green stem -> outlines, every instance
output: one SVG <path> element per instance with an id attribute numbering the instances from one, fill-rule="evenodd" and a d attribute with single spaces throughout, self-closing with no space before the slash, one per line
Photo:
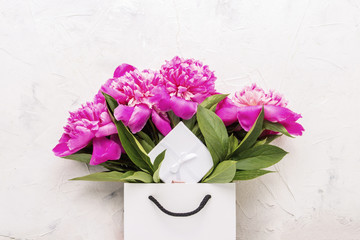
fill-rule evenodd
<path id="1" fill-rule="evenodd" d="M 159 138 L 157 134 L 157 130 L 156 130 L 155 126 L 151 120 L 149 120 L 149 122 L 153 132 L 153 135 L 155 139 L 156 144 L 158 144 L 159 140 Z"/>

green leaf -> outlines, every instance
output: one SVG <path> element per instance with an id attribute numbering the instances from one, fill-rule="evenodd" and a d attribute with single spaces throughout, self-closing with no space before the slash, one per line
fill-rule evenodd
<path id="1" fill-rule="evenodd" d="M 199 127 L 202 134 L 204 136 L 205 142 L 213 159 L 214 165 L 215 166 L 221 161 L 225 160 L 228 150 L 229 145 L 228 144 L 229 139 L 227 131 L 225 126 L 222 120 L 213 112 L 199 105 L 198 104 L 197 115 L 196 113 Z"/>
<path id="2" fill-rule="evenodd" d="M 280 148 L 272 145 L 259 145 L 259 146 L 248 149 L 244 151 L 238 156 L 233 156 L 232 160 L 237 160 L 236 168 L 243 170 L 254 170 L 259 169 L 266 168 L 273 165 L 281 160 L 287 153 L 287 152 Z"/>
<path id="3" fill-rule="evenodd" d="M 152 164 L 149 157 L 144 149 L 134 136 L 128 129 L 121 121 L 117 121 L 119 122 L 116 122 L 116 127 L 117 127 L 120 140 L 125 151 L 133 163 L 140 168 L 147 171 L 151 174 L 154 172 Z"/>
<path id="4" fill-rule="evenodd" d="M 161 165 L 161 162 L 159 166 L 160 167 L 158 167 L 153 176 L 153 181 L 156 183 L 160 183 L 161 181 L 160 176 L 159 178 L 159 173 Z"/>
<path id="5" fill-rule="evenodd" d="M 196 122 L 196 115 L 193 116 L 193 117 L 187 120 L 182 120 L 182 121 L 185 125 L 186 126 L 192 131 L 195 126 Z"/>
<path id="6" fill-rule="evenodd" d="M 237 147 L 239 144 L 239 142 L 237 138 L 232 134 L 229 138 L 229 146 L 227 156 L 230 156 Z"/>
<path id="7" fill-rule="evenodd" d="M 198 124 L 197 124 L 193 127 L 192 132 L 193 134 L 199 138 L 203 137 Z"/>
<path id="8" fill-rule="evenodd" d="M 141 138 L 148 143 L 148 145 L 152 147 L 153 148 L 155 147 L 155 143 L 153 141 L 150 137 L 150 136 L 145 133 L 146 132 L 141 131 L 135 134 L 137 135 Z"/>
<path id="9" fill-rule="evenodd" d="M 122 182 L 138 182 L 149 183 L 153 182 L 152 176 L 144 172 L 140 171 L 134 172 L 135 171 L 130 171 L 123 173 L 115 171 L 110 171 L 112 172 L 101 172 L 95 173 L 85 176 L 72 179 L 70 180 L 75 180 L 96 181 L 101 181 Z"/>
<path id="10" fill-rule="evenodd" d="M 146 152 L 147 153 L 149 153 L 153 148 L 152 146 L 148 144 L 148 142 L 142 139 L 138 139 L 139 142 Z"/>
<path id="11" fill-rule="evenodd" d="M 266 143 L 264 144 L 269 144 L 270 143 L 276 139 L 282 136 L 283 135 L 269 135 L 271 136 L 267 136 L 266 139 Z"/>
<path id="12" fill-rule="evenodd" d="M 151 119 L 149 119 L 142 130 L 135 135 L 140 136 L 145 140 L 152 146 L 152 145 L 156 146 L 159 141 L 159 137 L 161 134 L 156 128 L 154 124 Z"/>
<path id="13" fill-rule="evenodd" d="M 123 172 L 132 171 L 136 171 L 140 170 L 129 158 L 126 154 L 122 154 L 120 160 L 114 161 L 107 161 L 103 163 L 99 164 L 102 166 L 106 168 L 111 171 L 118 171 Z"/>
<path id="14" fill-rule="evenodd" d="M 155 158 L 154 163 L 154 167 L 155 173 L 153 175 L 153 181 L 156 183 L 160 183 L 161 181 L 160 176 L 159 178 L 159 173 L 162 162 L 165 156 L 166 150 L 166 149 L 162 152 Z"/>
<path id="15" fill-rule="evenodd" d="M 110 171 L 125 172 L 129 171 L 129 170 L 120 166 L 109 165 L 104 163 L 101 163 L 103 164 L 99 164 L 104 167 Z"/>
<path id="16" fill-rule="evenodd" d="M 251 147 L 256 141 L 258 137 L 259 137 L 263 130 L 262 125 L 263 127 L 264 113 L 264 107 L 263 107 L 256 120 L 254 124 L 247 134 L 246 134 L 244 138 L 240 143 L 236 150 L 233 153 L 233 155 L 238 155 L 243 151 Z"/>
<path id="17" fill-rule="evenodd" d="M 71 180 L 75 180 L 94 181 L 102 181 L 121 182 L 127 182 L 123 179 L 133 174 L 134 173 L 133 171 L 129 171 L 125 173 L 123 173 L 115 171 L 110 171 L 112 172 L 100 172 L 91 174 L 81 177 L 70 179 Z"/>
<path id="18" fill-rule="evenodd" d="M 268 130 L 271 130 L 272 131 L 281 133 L 289 137 L 295 138 L 293 136 L 289 134 L 289 133 L 283 125 L 279 123 L 275 123 L 268 121 L 265 120 L 264 123 L 264 128 Z"/>
<path id="19" fill-rule="evenodd" d="M 165 156 L 166 150 L 166 149 L 163 151 L 155 158 L 153 166 L 154 166 L 154 170 L 157 170 L 162 162 Z"/>
<path id="20" fill-rule="evenodd" d="M 254 147 L 266 144 L 266 138 L 264 138 L 264 139 L 256 141 L 254 145 L 252 146 Z"/>
<path id="21" fill-rule="evenodd" d="M 107 94 L 103 92 L 101 93 L 104 95 L 106 102 L 106 103 L 111 114 L 113 116 L 114 109 L 118 106 L 118 103 L 114 98 Z"/>
<path id="22" fill-rule="evenodd" d="M 233 180 L 233 181 L 240 180 L 250 180 L 268 173 L 272 172 L 274 171 L 262 170 L 247 170 L 243 171 L 237 171 Z"/>
<path id="23" fill-rule="evenodd" d="M 145 150 L 139 142 L 135 137 L 123 123 L 122 121 L 116 121 L 114 118 L 114 122 L 117 128 L 119 137 L 123 147 L 125 151 L 133 163 L 138 167 L 143 170 L 153 174 L 154 170 L 153 171 L 153 166 Z M 116 100 L 109 95 L 103 93 L 110 111 L 109 110 L 111 116 L 113 111 L 116 107 L 115 104 Z"/>
<path id="24" fill-rule="evenodd" d="M 180 118 L 178 116 L 177 117 L 173 111 L 169 111 L 168 114 L 168 116 L 170 120 L 171 124 L 173 128 L 180 122 Z"/>
<path id="25" fill-rule="evenodd" d="M 209 177 L 204 180 L 205 183 L 227 183 L 232 181 L 235 175 L 236 169 L 236 161 L 223 161 L 218 164 L 215 169 Z"/>
<path id="26" fill-rule="evenodd" d="M 228 96 L 228 94 L 217 94 L 210 96 L 205 99 L 200 105 L 205 108 L 208 109 L 212 110 L 210 111 L 215 111 L 217 104 Z"/>
<path id="27" fill-rule="evenodd" d="M 126 176 L 128 177 L 123 178 L 124 181 L 129 182 L 137 181 L 145 183 L 152 183 L 153 181 L 153 177 L 149 174 L 142 171 L 136 171 L 138 172 L 134 172 L 132 175 Z"/>
<path id="28" fill-rule="evenodd" d="M 76 153 L 72 154 L 61 158 L 67 159 L 74 160 L 85 163 L 89 164 L 90 160 L 92 156 L 91 154 L 87 153 Z"/>
<path id="29" fill-rule="evenodd" d="M 207 177 L 213 172 L 214 169 L 214 165 L 205 175 L 200 182 L 204 182 Z"/>
<path id="30" fill-rule="evenodd" d="M 165 136 L 160 133 L 158 133 L 157 137 L 158 135 L 158 142 L 160 142 Z"/>

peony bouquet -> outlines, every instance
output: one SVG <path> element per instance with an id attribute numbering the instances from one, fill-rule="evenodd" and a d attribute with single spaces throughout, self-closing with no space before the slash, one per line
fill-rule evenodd
<path id="1" fill-rule="evenodd" d="M 123 64 L 117 67 L 112 78 L 102 85 L 94 100 L 83 105 L 77 111 L 71 112 L 63 134 L 53 151 L 58 156 L 87 163 L 91 165 L 101 165 L 107 170 L 74 179 L 75 180 L 102 181 L 114 181 L 136 183 L 153 183 L 168 182 L 167 172 L 174 173 L 183 165 L 193 162 L 187 166 L 198 178 L 193 177 L 188 179 L 203 183 L 227 183 L 239 180 L 252 179 L 270 172 L 267 168 L 281 160 L 288 153 L 277 146 L 269 144 L 281 135 L 291 136 L 302 136 L 303 128 L 297 121 L 301 115 L 291 111 L 282 95 L 274 91 L 266 92 L 255 84 L 246 87 L 231 95 L 219 93 L 215 88 L 216 77 L 209 67 L 197 60 L 175 57 L 161 66 L 160 71 L 146 70 L 141 71 L 131 65 Z M 187 153 L 181 152 L 177 155 L 170 152 L 174 146 L 164 147 L 160 150 L 154 151 L 180 124 L 186 126 L 186 130 L 178 130 L 180 135 L 189 130 L 208 151 L 211 161 L 205 168 L 202 162 L 202 155 L 195 155 L 196 149 Z M 183 135 L 176 144 L 181 145 L 187 142 Z M 176 180 L 186 182 L 187 177 L 177 179 L 170 179 L 173 183 Z M 164 160 L 173 161 L 169 166 Z"/>

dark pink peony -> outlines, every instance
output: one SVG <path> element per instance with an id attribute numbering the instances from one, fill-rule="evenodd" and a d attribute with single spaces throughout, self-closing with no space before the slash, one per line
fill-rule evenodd
<path id="1" fill-rule="evenodd" d="M 128 126 L 133 133 L 141 131 L 150 117 L 151 116 L 152 120 L 161 133 L 164 135 L 171 131 L 170 122 L 165 112 L 169 110 L 169 96 L 161 85 L 159 73 L 149 70 L 145 70 L 141 72 L 133 67 L 128 67 L 131 65 L 121 64 L 114 73 L 114 78 L 110 79 L 102 86 L 101 90 L 116 99 L 119 105 L 114 111 L 114 116 L 117 120 L 121 120 L 124 124 Z M 103 99 L 102 95 L 97 98 Z"/>
<path id="2" fill-rule="evenodd" d="M 273 91 L 267 93 L 262 89 L 253 84 L 253 85 L 245 87 L 242 91 L 236 92 L 232 99 L 228 98 L 219 103 L 216 112 L 219 117 L 224 121 L 225 125 L 229 125 L 239 120 L 240 125 L 245 131 L 249 131 L 255 122 L 263 106 L 264 106 L 264 118 L 271 122 L 281 123 L 291 135 L 299 135 L 301 136 L 304 129 L 300 124 L 296 122 L 302 116 L 286 108 L 288 102 L 279 94 Z"/>
<path id="3" fill-rule="evenodd" d="M 162 76 L 162 83 L 170 97 L 170 101 L 168 105 L 173 112 L 178 116 L 184 119 L 190 119 L 196 112 L 197 108 L 197 104 L 202 102 L 207 97 L 216 93 L 215 88 L 215 82 L 216 78 L 213 72 L 209 69 L 207 65 L 204 65 L 199 61 L 192 59 L 184 59 L 177 56 L 171 60 L 166 62 L 161 68 L 160 73 Z"/>
<path id="4" fill-rule="evenodd" d="M 117 130 L 110 117 L 107 111 L 105 104 L 95 101 L 84 105 L 76 111 L 70 113 L 67 124 L 64 128 L 65 131 L 58 143 L 53 150 L 56 156 L 64 157 L 75 153 L 85 147 L 92 142 L 93 144 L 93 152 L 90 164 L 95 165 L 102 163 L 108 160 L 119 160 L 121 153 L 121 148 L 119 144 L 114 141 L 106 137 L 117 133 Z"/>

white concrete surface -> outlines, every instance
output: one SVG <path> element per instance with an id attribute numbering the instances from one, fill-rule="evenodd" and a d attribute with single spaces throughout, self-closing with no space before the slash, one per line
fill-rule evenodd
<path id="1" fill-rule="evenodd" d="M 60 136 L 69 111 L 75 109 L 93 96 L 101 84 L 110 76 L 117 65 L 126 62 L 141 68 L 159 68 L 163 61 L 177 55 L 201 59 L 216 71 L 218 89 L 229 92 L 253 81 L 266 88 L 275 88 L 286 95 L 292 109 L 303 114 L 301 122 L 306 129 L 305 136 L 294 139 L 281 139 L 276 143 L 291 153 L 276 166 L 278 172 L 251 181 L 238 183 L 238 209 L 237 220 L 238 240 L 356 240 L 360 239 L 360 156 L 359 152 L 360 29 L 360 0 L 266 0 L 148 1 L 83 0 L 76 1 L 34 0 L 2 0 L 0 6 L 0 239 L 69 239 L 74 240 L 122 239 L 122 196 L 123 184 L 113 183 L 71 182 L 68 179 L 100 170 L 79 163 L 54 157 L 51 150 Z"/>

